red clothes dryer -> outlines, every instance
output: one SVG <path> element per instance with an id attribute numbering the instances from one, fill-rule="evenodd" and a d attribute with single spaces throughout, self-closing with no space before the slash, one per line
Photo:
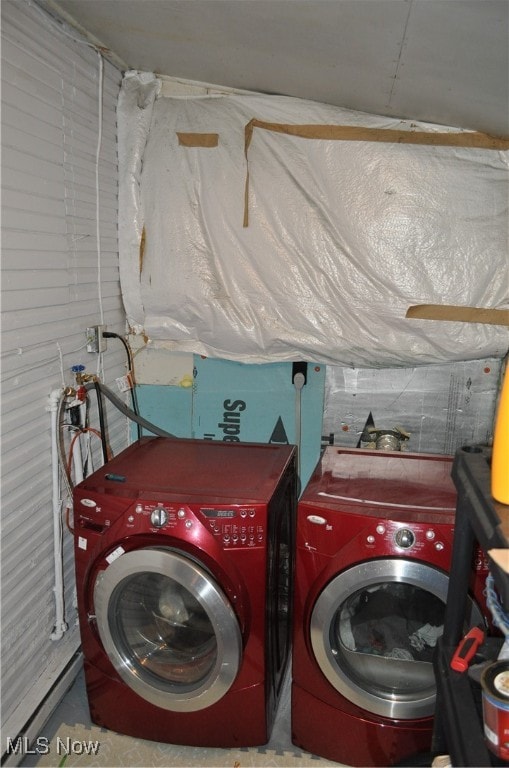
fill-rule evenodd
<path id="1" fill-rule="evenodd" d="M 352 766 L 390 766 L 430 749 L 436 689 L 432 661 L 434 647 L 442 629 L 455 517 L 456 491 L 451 477 L 452 457 L 328 447 L 298 504 L 294 620 L 292 700 L 292 741 L 304 750 Z M 480 559 L 472 568 L 471 624 L 485 624 L 486 609 L 483 594 L 487 564 Z"/>
<path id="2" fill-rule="evenodd" d="M 77 486 L 74 493 L 76 575 L 80 625 L 88 700 L 93 723 L 138 738 L 189 745 L 227 747 L 265 744 L 269 738 L 291 644 L 291 591 L 297 487 L 294 448 L 289 446 L 223 443 L 159 438 L 142 438 Z"/>

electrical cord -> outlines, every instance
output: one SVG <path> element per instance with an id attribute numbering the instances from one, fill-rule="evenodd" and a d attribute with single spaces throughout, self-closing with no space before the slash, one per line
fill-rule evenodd
<path id="1" fill-rule="evenodd" d="M 132 353 L 130 347 L 124 338 L 120 335 L 114 332 L 105 331 L 101 334 L 105 338 L 118 338 L 122 343 L 126 351 L 128 364 L 128 373 L 130 377 L 132 408 L 134 412 L 139 416 L 139 410 L 137 398 L 135 377 L 134 372 L 134 363 Z M 137 435 L 139 440 L 141 436 L 141 428 L 140 424 L 137 424 Z"/>
<path id="2" fill-rule="evenodd" d="M 98 411 L 100 426 L 101 442 L 102 446 L 103 458 L 103 463 L 106 464 L 109 460 L 106 440 L 105 423 L 103 401 L 99 389 L 100 385 L 97 381 L 93 383 L 95 390 L 96 388 Z"/>
<path id="3" fill-rule="evenodd" d="M 90 427 L 86 427 L 76 431 L 71 441 L 69 449 L 69 453 L 66 464 L 65 471 L 70 479 L 71 475 L 74 446 L 77 440 L 79 440 L 80 436 L 86 433 L 90 433 L 102 439 L 100 432 Z M 74 528 L 70 521 L 71 505 L 67 505 L 65 513 L 65 517 L 66 525 L 70 533 L 74 535 Z M 72 499 L 72 491 L 68 494 Z"/>
<path id="4" fill-rule="evenodd" d="M 293 381 L 296 392 L 295 407 L 296 440 L 297 452 L 297 461 L 298 477 L 301 478 L 301 429 L 302 407 L 302 398 L 301 393 L 306 381 L 305 375 L 301 372 L 297 372 L 294 377 Z"/>

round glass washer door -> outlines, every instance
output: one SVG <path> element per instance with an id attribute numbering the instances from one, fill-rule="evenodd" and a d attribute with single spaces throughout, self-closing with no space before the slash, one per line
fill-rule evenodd
<path id="1" fill-rule="evenodd" d="M 313 608 L 310 623 L 310 640 L 317 663 L 330 684 L 349 701 L 368 712 L 392 719 L 416 719 L 432 716 L 435 708 L 436 688 L 432 658 L 437 639 L 441 635 L 449 580 L 446 574 L 426 563 L 399 559 L 369 560 L 349 568 L 332 579 L 320 594 Z M 470 599 L 470 626 L 484 622 L 476 604 Z"/>
<path id="2" fill-rule="evenodd" d="M 109 658 L 123 681 L 146 701 L 167 710 L 189 712 L 205 708 L 221 699 L 231 686 L 240 668 L 242 652 L 242 638 L 237 618 L 226 596 L 205 568 L 181 553 L 168 549 L 145 548 L 124 553 L 98 574 L 94 587 L 95 613 L 99 635 Z"/>

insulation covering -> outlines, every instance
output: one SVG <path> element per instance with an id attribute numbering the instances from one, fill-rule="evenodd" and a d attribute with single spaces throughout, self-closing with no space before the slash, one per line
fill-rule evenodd
<path id="1" fill-rule="evenodd" d="M 206 93 L 196 96 L 165 96 L 158 78 L 148 73 L 127 72 L 118 103 L 120 183 L 119 235 L 121 284 L 128 321 L 132 330 L 169 349 L 252 363 L 303 360 L 357 367 L 395 367 L 504 356 L 508 345 L 507 327 L 477 323 L 443 322 L 404 318 L 409 306 L 422 303 L 501 308 L 509 307 L 508 222 L 508 151 L 467 131 L 364 114 L 295 98 L 243 93 Z M 307 128 L 292 136 L 289 125 Z"/>

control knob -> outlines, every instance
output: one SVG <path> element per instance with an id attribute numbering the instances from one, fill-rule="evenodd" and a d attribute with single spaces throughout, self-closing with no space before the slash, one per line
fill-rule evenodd
<path id="1" fill-rule="evenodd" d="M 405 549 L 411 548 L 415 542 L 415 536 L 411 529 L 405 528 L 401 528 L 396 532 L 395 537 L 395 541 L 398 547 Z"/>
<path id="2" fill-rule="evenodd" d="M 163 527 L 167 523 L 168 519 L 168 513 L 164 507 L 158 505 L 151 514 L 151 523 L 154 527 L 159 528 Z"/>

